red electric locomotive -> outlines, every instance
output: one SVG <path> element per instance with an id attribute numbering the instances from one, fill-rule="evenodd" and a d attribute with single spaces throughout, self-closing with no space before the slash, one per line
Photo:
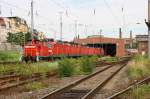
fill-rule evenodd
<path id="1" fill-rule="evenodd" d="M 62 55 L 68 57 L 76 57 L 83 56 L 88 55 L 86 56 L 97 55 L 103 55 L 103 53 L 104 53 L 102 48 L 93 48 L 89 47 L 76 44 L 74 44 L 63 42 L 56 42 L 52 40 L 49 39 L 48 41 L 48 39 L 44 41 L 33 40 L 27 43 L 23 48 L 23 53 L 21 59 L 22 61 L 26 61 L 26 62 L 30 60 L 32 61 L 36 61 L 36 62 L 40 60 L 47 59 L 60 58 Z"/>

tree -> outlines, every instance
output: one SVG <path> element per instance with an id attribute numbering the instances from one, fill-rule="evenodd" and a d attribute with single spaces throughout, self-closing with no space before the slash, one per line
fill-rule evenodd
<path id="1" fill-rule="evenodd" d="M 27 41 L 31 39 L 31 34 L 29 33 L 21 33 L 23 32 L 17 33 L 9 33 L 11 32 L 8 33 L 7 42 L 18 45 L 22 45 L 27 42 Z"/>

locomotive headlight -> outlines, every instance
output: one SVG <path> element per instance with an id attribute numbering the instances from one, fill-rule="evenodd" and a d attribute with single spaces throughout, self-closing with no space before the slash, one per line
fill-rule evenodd
<path id="1" fill-rule="evenodd" d="M 52 53 L 52 50 L 48 50 L 49 53 Z"/>

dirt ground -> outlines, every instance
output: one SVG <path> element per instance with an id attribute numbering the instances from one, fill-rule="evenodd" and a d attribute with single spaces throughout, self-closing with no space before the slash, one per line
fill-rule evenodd
<path id="1" fill-rule="evenodd" d="M 105 99 L 109 96 L 110 96 L 119 91 L 121 90 L 119 89 L 123 89 L 127 87 L 129 83 L 129 80 L 126 74 L 127 67 L 125 67 L 112 79 L 111 80 L 104 88 L 95 95 L 94 99 Z"/>

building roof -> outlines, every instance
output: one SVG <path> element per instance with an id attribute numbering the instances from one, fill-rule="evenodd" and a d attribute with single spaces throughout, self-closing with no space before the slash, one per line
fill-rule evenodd
<path id="1" fill-rule="evenodd" d="M 136 35 L 136 40 L 139 41 L 148 41 L 148 35 Z"/>
<path id="2" fill-rule="evenodd" d="M 89 38 L 79 39 L 75 39 L 74 42 L 81 44 L 87 44 L 100 43 L 104 43 L 115 44 L 121 41 L 124 42 L 124 40 L 122 39 L 111 38 L 101 37 L 92 37 L 94 38 L 91 37 Z"/>

